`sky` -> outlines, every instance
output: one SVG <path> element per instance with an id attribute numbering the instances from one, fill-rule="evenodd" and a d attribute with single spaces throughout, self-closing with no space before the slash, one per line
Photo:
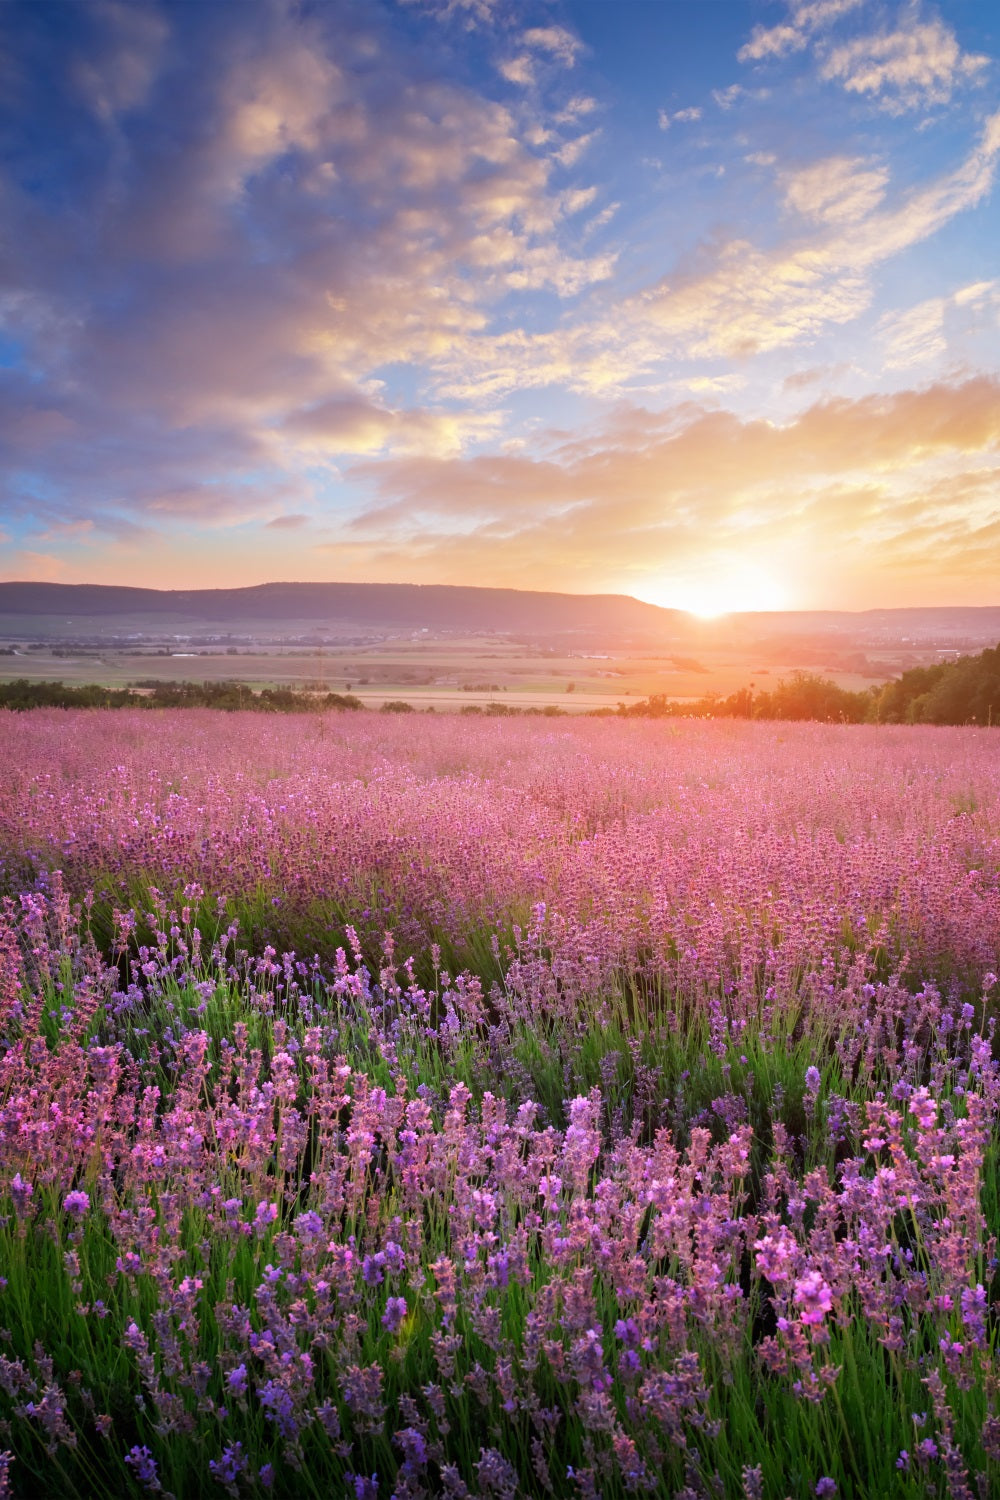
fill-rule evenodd
<path id="1" fill-rule="evenodd" d="M 298 580 L 407 581 L 622 593 L 695 611 L 1000 604 L 1000 8 L 991 0 L 235 0 L 6 0 L 0 7 L 0 577 L 187 588 Z"/>

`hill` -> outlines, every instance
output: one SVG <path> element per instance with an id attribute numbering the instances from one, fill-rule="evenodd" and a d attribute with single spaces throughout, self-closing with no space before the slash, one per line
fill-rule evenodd
<path id="1" fill-rule="evenodd" d="M 665 610 L 624 595 L 585 595 L 440 585 L 339 583 L 275 583 L 236 589 L 174 590 L 31 582 L 0 582 L 0 635 L 44 639 L 59 635 L 159 634 L 164 633 L 298 634 L 303 629 L 325 629 L 338 635 L 346 629 L 397 630 L 474 633 L 636 635 L 663 637 L 677 632 L 685 618 L 680 611 Z"/>

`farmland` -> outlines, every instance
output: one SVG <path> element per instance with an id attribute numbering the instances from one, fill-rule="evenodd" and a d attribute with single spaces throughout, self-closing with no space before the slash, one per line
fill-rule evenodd
<path id="1" fill-rule="evenodd" d="M 1000 958 L 1000 771 L 989 730 L 702 721 L 216 714 L 210 711 L 0 714 L 0 1277 L 0 1484 L 16 1495 L 606 1496 L 972 1496 L 1000 1488 L 1000 1374 L 996 1348 Z"/>

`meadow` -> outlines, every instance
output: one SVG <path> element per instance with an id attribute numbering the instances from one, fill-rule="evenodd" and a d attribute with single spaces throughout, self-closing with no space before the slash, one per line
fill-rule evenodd
<path id="1" fill-rule="evenodd" d="M 1000 1102 L 1000 764 L 990 730 L 716 721 L 157 713 L 37 711 L 0 720 L 0 1495 L 499 1497 L 986 1497 L 1000 1493 L 998 1106 Z"/>

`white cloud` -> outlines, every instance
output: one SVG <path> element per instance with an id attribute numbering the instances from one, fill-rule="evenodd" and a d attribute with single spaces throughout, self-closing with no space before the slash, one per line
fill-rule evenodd
<path id="1" fill-rule="evenodd" d="M 831 50 L 821 65 L 821 77 L 841 83 L 846 91 L 874 99 L 887 113 L 900 114 L 909 110 L 948 103 L 958 87 L 978 80 L 990 65 L 985 55 L 963 53 L 953 31 L 938 18 L 921 23 L 912 7 L 904 15 L 903 24 L 895 31 L 855 38 Z"/>
<path id="2" fill-rule="evenodd" d="M 812 0 L 811 4 L 792 1 L 790 8 L 790 20 L 771 27 L 760 25 L 754 27 L 749 41 L 739 50 L 737 57 L 740 62 L 758 62 L 773 58 L 777 59 L 805 49 L 810 40 L 810 34 L 823 28 L 863 4 L 865 0 Z"/>
<path id="3" fill-rule="evenodd" d="M 780 58 L 792 52 L 803 50 L 807 44 L 807 37 L 795 27 L 787 24 L 782 24 L 768 28 L 759 25 L 754 28 L 750 40 L 736 53 L 739 62 L 760 61 L 771 57 Z"/>
<path id="4" fill-rule="evenodd" d="M 548 53 L 567 67 L 574 67 L 577 56 L 582 49 L 582 43 L 565 28 L 560 26 L 531 28 L 523 33 L 522 40 L 527 47 Z"/>
<path id="5" fill-rule="evenodd" d="M 738 83 L 734 83 L 726 88 L 713 91 L 712 97 L 717 106 L 724 111 L 728 111 L 739 99 L 748 99 L 762 101 L 770 97 L 770 90 L 766 88 L 760 88 L 751 90 Z"/>
<path id="6" fill-rule="evenodd" d="M 804 217 L 819 223 L 837 224 L 861 220 L 870 215 L 884 198 L 889 173 L 882 167 L 870 165 L 861 160 L 838 156 L 822 160 L 804 168 L 784 174 L 785 204 Z"/>
<path id="7" fill-rule="evenodd" d="M 1000 327 L 1000 281 L 992 280 L 975 283 L 959 289 L 947 296 L 927 299 L 907 309 L 890 311 L 880 319 L 877 330 L 882 346 L 883 365 L 890 369 L 912 369 L 947 356 L 960 360 L 967 341 L 988 326 Z"/>
<path id="8" fill-rule="evenodd" d="M 755 26 L 747 43 L 738 51 L 738 60 L 747 63 L 779 59 L 811 47 L 819 60 L 822 80 L 839 82 L 846 91 L 875 100 L 885 111 L 899 115 L 909 110 L 948 103 L 957 88 L 980 79 L 990 63 L 982 54 L 963 53 L 952 29 L 937 17 L 921 21 L 917 0 L 910 0 L 901 13 L 897 27 L 874 34 L 857 36 L 833 46 L 824 35 L 829 27 L 861 6 L 864 0 L 792 0 L 788 20 L 771 27 Z"/>
<path id="9" fill-rule="evenodd" d="M 525 54 L 502 60 L 498 65 L 498 71 L 510 83 L 523 86 L 531 86 L 534 81 L 534 66 L 531 58 Z"/>
<path id="10" fill-rule="evenodd" d="M 488 25 L 492 23 L 495 13 L 499 7 L 500 0 L 400 0 L 401 4 L 414 5 L 436 16 L 441 20 L 460 19 L 470 31 L 477 25 Z"/>
<path id="11" fill-rule="evenodd" d="M 557 123 L 566 123 L 596 111 L 599 107 L 597 100 L 591 96 L 583 95 L 577 95 L 570 99 L 564 107 L 556 116 Z"/>
<path id="12" fill-rule="evenodd" d="M 554 159 L 563 167 L 570 167 L 576 164 L 596 138 L 599 132 L 595 131 L 580 136 L 564 144 L 552 153 Z"/>
<path id="13" fill-rule="evenodd" d="M 987 121 L 980 142 L 956 170 L 908 196 L 896 208 L 877 207 L 885 185 L 881 170 L 826 162 L 797 178 L 800 203 L 811 210 L 818 229 L 814 236 L 766 251 L 738 238 L 723 247 L 710 271 L 675 279 L 667 278 L 638 299 L 637 311 L 677 341 L 689 356 L 741 355 L 780 347 L 815 336 L 826 323 L 847 323 L 866 309 L 872 300 L 871 271 L 884 261 L 930 236 L 959 213 L 977 205 L 992 187 L 1000 153 L 1000 110 Z"/>
<path id="14" fill-rule="evenodd" d="M 658 122 L 660 130 L 667 130 L 672 123 L 689 123 L 701 120 L 703 112 L 701 108 L 696 106 L 692 106 L 676 111 L 671 115 L 666 109 L 660 109 L 658 113 Z"/>

